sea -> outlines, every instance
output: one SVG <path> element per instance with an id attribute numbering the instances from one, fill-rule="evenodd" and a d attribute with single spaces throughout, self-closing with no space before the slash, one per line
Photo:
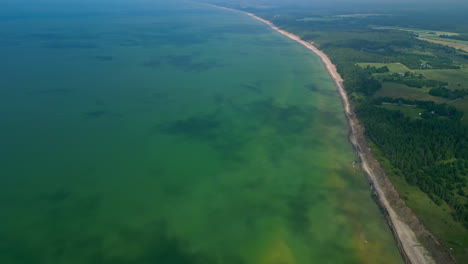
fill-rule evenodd
<path id="1" fill-rule="evenodd" d="M 403 263 L 393 237 L 383 215 L 372 198 L 368 182 L 356 164 L 357 158 L 347 138 L 349 130 L 336 88 L 318 57 L 299 44 L 277 33 L 265 24 L 242 13 L 182 0 L 62 0 L 6 0 L 0 11 L 0 263 L 9 264 L 284 264 Z"/>

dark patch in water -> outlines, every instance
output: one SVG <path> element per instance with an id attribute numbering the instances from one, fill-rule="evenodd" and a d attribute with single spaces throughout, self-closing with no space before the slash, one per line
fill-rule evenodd
<path id="1" fill-rule="evenodd" d="M 155 68 L 159 67 L 161 63 L 161 60 L 159 59 L 152 59 L 148 60 L 142 63 L 141 65 L 146 67 Z"/>
<path id="2" fill-rule="evenodd" d="M 85 114 L 89 117 L 93 117 L 95 118 L 97 117 L 101 117 L 107 114 L 109 112 L 102 110 L 99 110 L 95 111 L 88 112 Z"/>
<path id="3" fill-rule="evenodd" d="M 22 44 L 20 41 L 4 40 L 0 40 L 0 47 L 16 47 Z"/>
<path id="4" fill-rule="evenodd" d="M 324 111 L 318 111 L 318 114 L 320 122 L 323 124 L 331 126 L 336 126 L 336 125 L 341 123 L 342 122 L 335 113 Z"/>
<path id="5" fill-rule="evenodd" d="M 323 203 L 326 198 L 323 193 L 312 186 L 306 183 L 302 183 L 299 189 L 295 195 L 291 197 L 287 198 L 287 204 L 289 209 L 289 213 L 287 217 L 291 229 L 296 233 L 301 236 L 303 236 L 309 233 L 308 230 L 312 226 L 313 222 L 309 215 L 313 207 L 319 204 Z"/>
<path id="6" fill-rule="evenodd" d="M 38 252 L 38 250 L 33 248 L 26 243 L 20 239 L 16 238 L 7 238 L 0 234 L 0 255 L 2 259 L 10 260 L 12 264 L 13 263 L 43 264 L 47 263 L 39 257 L 42 252 Z"/>
<path id="7" fill-rule="evenodd" d="M 114 57 L 112 56 L 108 56 L 102 55 L 100 56 L 96 56 L 92 57 L 96 60 L 101 61 L 113 61 L 114 59 Z"/>
<path id="8" fill-rule="evenodd" d="M 254 24 L 231 24 L 227 25 L 224 25 L 213 28 L 208 31 L 212 34 L 223 34 L 227 33 L 232 34 L 253 34 L 258 35 L 263 33 L 267 33 L 267 26 Z"/>
<path id="9" fill-rule="evenodd" d="M 273 141 L 266 147 L 267 151 L 266 152 L 270 160 L 274 166 L 280 166 L 282 159 L 283 155 L 284 156 L 287 149 L 287 145 L 282 142 L 281 140 L 276 140 L 278 141 Z"/>
<path id="10" fill-rule="evenodd" d="M 316 109 L 312 107 L 302 107 L 291 105 L 282 106 L 275 103 L 270 99 L 266 99 L 268 100 L 254 102 L 247 106 L 253 117 L 256 118 L 259 123 L 273 127 L 278 133 L 287 134 L 300 134 L 312 126 L 315 120 L 315 116 L 314 112 Z"/>
<path id="11" fill-rule="evenodd" d="M 93 111 L 87 112 L 86 111 L 85 116 L 89 118 L 94 118 L 111 117 L 123 117 L 123 115 L 118 113 L 114 113 L 106 110 L 95 110 L 97 111 Z"/>
<path id="12" fill-rule="evenodd" d="M 179 69 L 180 70 L 184 71 L 199 72 L 209 70 L 213 68 L 219 67 L 223 66 L 222 65 L 215 61 L 194 62 L 193 57 L 194 56 L 188 55 L 174 55 L 172 56 L 168 56 L 164 57 L 165 61 L 170 65 Z"/>
<path id="13" fill-rule="evenodd" d="M 219 94 L 217 94 L 213 96 L 213 99 L 216 104 L 223 104 L 226 100 L 226 99 L 223 95 Z"/>
<path id="14" fill-rule="evenodd" d="M 63 257 L 73 259 L 78 259 L 80 263 L 97 264 L 131 264 L 135 263 L 150 264 L 220 264 L 219 257 L 227 264 L 243 264 L 236 258 L 228 259 L 221 255 L 217 254 L 210 255 L 193 251 L 187 242 L 170 234 L 166 226 L 158 221 L 139 229 L 125 227 L 118 228 L 114 230 L 114 234 L 122 243 L 126 243 L 133 246 L 137 245 L 139 249 L 138 254 L 114 254 L 107 252 L 103 245 L 103 240 L 98 237 L 89 236 L 80 240 L 61 244 L 70 245 L 67 247 L 61 246 L 61 250 L 56 251 L 62 253 L 56 255 L 57 259 Z"/>
<path id="15" fill-rule="evenodd" d="M 193 56 L 187 55 L 173 55 L 169 56 L 166 56 L 165 58 L 167 62 L 173 66 L 178 67 L 186 67 L 186 66 L 191 64 L 193 59 Z"/>
<path id="16" fill-rule="evenodd" d="M 34 41 L 63 42 L 70 42 L 75 40 L 78 41 L 90 40 L 94 40 L 100 37 L 100 35 L 98 34 L 90 34 L 86 33 L 72 34 L 57 33 L 49 32 L 41 32 L 43 33 L 38 33 L 28 34 L 21 36 L 21 39 L 26 40 Z"/>
<path id="17" fill-rule="evenodd" d="M 202 44 L 206 42 L 208 38 L 212 38 L 217 35 L 211 35 L 204 32 L 200 33 L 177 32 L 169 27 L 165 28 L 158 28 L 156 33 L 147 33 L 150 32 L 154 32 L 154 28 L 150 29 L 140 32 L 119 32 L 114 34 L 117 39 L 116 44 L 122 46 L 159 46 L 163 45 L 174 46 L 189 46 L 193 45 Z"/>
<path id="18" fill-rule="evenodd" d="M 125 47 L 132 47 L 139 46 L 141 45 L 140 41 L 131 39 L 123 39 L 118 42 L 118 45 Z"/>
<path id="19" fill-rule="evenodd" d="M 31 91 L 31 94 L 40 94 L 44 95 L 55 94 L 67 94 L 71 92 L 71 90 L 70 89 L 62 88 L 50 88 L 52 89 L 39 90 Z"/>
<path id="20" fill-rule="evenodd" d="M 98 45 L 92 43 L 80 42 L 50 42 L 45 44 L 41 47 L 47 48 L 54 49 L 95 49 L 99 47 Z"/>
<path id="21" fill-rule="evenodd" d="M 147 99 L 149 100 L 147 102 L 153 105 L 157 104 L 158 105 L 165 105 L 171 103 L 169 95 L 167 92 L 158 91 L 160 92 L 155 92 L 149 95 Z"/>
<path id="22" fill-rule="evenodd" d="M 305 88 L 311 91 L 318 91 L 320 90 L 319 87 L 314 84 L 308 84 L 304 85 Z"/>
<path id="23" fill-rule="evenodd" d="M 244 135 L 245 132 L 241 133 L 233 131 L 236 128 L 233 128 L 228 131 L 220 132 L 212 143 L 212 147 L 218 151 L 221 157 L 225 158 L 224 159 L 236 162 L 246 162 L 245 158 L 240 151 L 251 139 L 250 135 Z"/>
<path id="24" fill-rule="evenodd" d="M 216 130 L 221 126 L 220 122 L 216 119 L 214 115 L 209 115 L 201 117 L 194 116 L 187 119 L 177 121 L 163 125 L 161 131 L 167 134 L 180 135 L 192 138 L 201 139 L 213 139 L 216 135 Z"/>
<path id="25" fill-rule="evenodd" d="M 229 121 L 221 122 L 217 117 L 217 112 L 212 114 L 201 116 L 195 116 L 185 119 L 167 123 L 155 126 L 156 132 L 178 136 L 182 136 L 194 140 L 201 141 L 210 146 L 218 152 L 220 156 L 228 160 L 236 162 L 243 160 L 240 150 L 250 139 L 250 135 L 246 135 L 246 132 L 239 131 L 239 127 L 234 127 Z"/>
<path id="26" fill-rule="evenodd" d="M 280 39 L 276 40 L 267 39 L 269 40 L 258 38 L 252 38 L 250 43 L 248 44 L 264 47 L 283 47 L 291 45 L 289 44 L 291 43 L 287 40 Z M 291 53 L 286 53 L 289 54 Z"/>
<path id="27" fill-rule="evenodd" d="M 46 194 L 39 196 L 39 200 L 43 200 L 49 203 L 60 203 L 65 201 L 69 199 L 72 195 L 72 193 L 68 191 L 64 190 L 60 190 L 53 193 L 47 194 Z"/>
<path id="28" fill-rule="evenodd" d="M 262 92 L 263 94 L 263 92 L 260 87 L 255 85 L 249 84 L 243 84 L 240 86 L 250 91 L 261 94 Z"/>
<path id="29" fill-rule="evenodd" d="M 308 84 L 303 86 L 311 92 L 316 92 L 326 96 L 335 96 L 339 93 L 335 90 L 330 90 L 319 87 L 314 84 Z"/>
<path id="30" fill-rule="evenodd" d="M 23 39 L 32 40 L 38 41 L 36 40 L 45 41 L 59 41 L 69 39 L 69 37 L 65 35 L 57 33 L 36 33 L 32 34 L 29 34 L 22 36 Z"/>

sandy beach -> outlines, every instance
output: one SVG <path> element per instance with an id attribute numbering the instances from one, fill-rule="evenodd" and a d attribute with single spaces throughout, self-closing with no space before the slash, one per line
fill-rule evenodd
<path id="1" fill-rule="evenodd" d="M 243 13 L 266 24 L 279 33 L 299 43 L 311 51 L 319 57 L 335 84 L 341 97 L 345 114 L 347 118 L 350 130 L 349 135 L 349 140 L 353 146 L 361 162 L 361 168 L 366 175 L 369 181 L 376 200 L 382 210 L 386 215 L 387 221 L 393 233 L 403 258 L 406 263 L 417 264 L 428 264 L 437 263 L 424 245 L 419 240 L 416 234 L 429 236 L 434 240 L 429 243 L 438 244 L 437 240 L 429 233 L 400 198 L 392 184 L 385 175 L 378 162 L 373 156 L 370 149 L 368 148 L 364 134 L 364 130 L 353 111 L 346 92 L 343 85 L 343 80 L 337 71 L 335 66 L 330 60 L 326 54 L 313 45 L 313 42 L 308 42 L 303 40 L 298 36 L 283 30 L 279 28 L 269 21 L 263 19 L 251 13 L 219 6 L 215 7 Z M 442 258 L 450 262 L 442 262 L 445 263 L 451 263 L 450 259 L 443 257 Z M 404 213 L 404 217 L 399 216 Z"/>

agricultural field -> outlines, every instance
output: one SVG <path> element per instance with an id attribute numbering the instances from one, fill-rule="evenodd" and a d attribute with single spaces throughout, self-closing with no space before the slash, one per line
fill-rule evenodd
<path id="1" fill-rule="evenodd" d="M 368 66 L 379 68 L 384 66 L 388 67 L 390 71 L 387 73 L 378 73 L 372 74 L 377 78 L 390 74 L 405 72 L 412 72 L 423 75 L 427 79 L 440 81 L 448 83 L 447 88 L 452 90 L 463 89 L 468 89 L 468 68 L 456 69 L 437 69 L 415 70 L 411 70 L 401 63 L 358 63 L 356 64 L 364 68 Z M 375 98 L 380 97 L 403 98 L 411 100 L 418 100 L 433 101 L 436 103 L 446 103 L 455 107 L 464 112 L 464 116 L 463 123 L 468 124 L 468 98 L 461 98 L 453 100 L 432 96 L 428 93 L 430 89 L 426 87 L 418 88 L 410 87 L 404 84 L 391 82 L 383 82 L 382 87 L 374 95 Z M 403 108 L 399 110 L 405 114 L 408 111 Z M 390 106 L 386 106 L 387 109 Z"/>
<path id="2" fill-rule="evenodd" d="M 365 67 L 369 66 L 372 67 L 380 68 L 386 66 L 387 66 L 390 71 L 389 73 L 395 73 L 412 71 L 404 65 L 400 63 L 358 63 L 356 64 L 364 68 Z"/>
<path id="3" fill-rule="evenodd" d="M 435 80 L 443 81 L 448 83 L 447 88 L 452 90 L 457 89 L 468 89 L 468 68 L 458 69 L 438 69 L 434 70 L 430 69 L 424 70 L 416 70 L 417 73 L 420 73 L 427 78 Z"/>
<path id="4" fill-rule="evenodd" d="M 406 85 L 397 83 L 386 82 L 382 84 L 382 88 L 375 93 L 374 97 L 384 97 L 399 98 L 403 98 L 411 100 L 433 101 L 437 103 L 447 103 L 448 100 L 439 97 L 435 97 L 428 94 L 428 88 L 413 88 Z"/>

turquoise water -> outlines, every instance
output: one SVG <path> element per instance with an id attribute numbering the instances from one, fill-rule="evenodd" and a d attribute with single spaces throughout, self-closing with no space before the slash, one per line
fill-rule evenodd
<path id="1" fill-rule="evenodd" d="M 1 14 L 0 40 L 0 146 L 0 263 L 163 263 L 167 264 L 190 263 L 401 263 L 396 246 L 382 216 L 372 200 L 364 176 L 352 166 L 355 157 L 347 138 L 347 126 L 338 94 L 318 58 L 301 46 L 271 30 L 265 25 L 242 14 L 181 1 L 132 3 L 123 1 L 118 4 L 84 4 L 71 7 L 57 5 L 34 7 L 25 11 L 14 6 Z"/>

